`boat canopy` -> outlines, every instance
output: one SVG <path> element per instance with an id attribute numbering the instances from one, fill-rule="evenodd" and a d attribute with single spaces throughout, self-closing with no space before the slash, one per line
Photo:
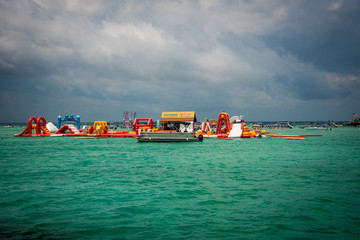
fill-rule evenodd
<path id="1" fill-rule="evenodd" d="M 188 111 L 184 112 L 162 112 L 160 122 L 164 123 L 167 122 L 197 122 L 196 115 L 195 111 Z"/>

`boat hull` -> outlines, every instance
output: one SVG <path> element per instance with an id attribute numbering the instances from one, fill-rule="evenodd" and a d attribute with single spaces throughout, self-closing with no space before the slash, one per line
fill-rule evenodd
<path id="1" fill-rule="evenodd" d="M 138 141 L 141 142 L 197 142 L 202 140 L 202 138 L 197 138 L 194 133 L 185 133 L 177 132 L 173 133 L 155 132 L 141 132 L 139 138 L 138 136 Z"/>

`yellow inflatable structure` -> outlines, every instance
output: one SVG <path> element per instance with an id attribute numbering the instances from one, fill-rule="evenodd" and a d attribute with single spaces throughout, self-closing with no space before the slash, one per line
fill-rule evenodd
<path id="1" fill-rule="evenodd" d="M 94 131 L 98 133 L 100 136 L 103 131 L 103 129 L 106 129 L 106 133 L 107 131 L 107 127 L 108 129 L 107 122 L 105 121 L 95 121 L 93 127 Z"/>

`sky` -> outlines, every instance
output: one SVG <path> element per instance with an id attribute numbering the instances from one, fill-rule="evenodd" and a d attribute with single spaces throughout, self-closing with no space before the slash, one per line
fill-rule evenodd
<path id="1" fill-rule="evenodd" d="M 268 0 L 243 0 L 153 1 L 101 0 L 1 0 L 0 8 L 0 122 L 26 122 L 30 116 L 44 116 L 47 121 L 56 121 L 58 115 L 72 114 L 81 116 L 81 121 L 122 121 L 124 111 L 135 111 L 138 117 L 160 119 L 162 111 L 195 111 L 199 122 L 205 117 L 216 119 L 221 111 L 228 112 L 230 116 L 243 115 L 250 121 L 314 121 L 329 120 L 342 121 L 351 120 L 353 113 L 360 113 L 360 1 L 356 0 Z"/>

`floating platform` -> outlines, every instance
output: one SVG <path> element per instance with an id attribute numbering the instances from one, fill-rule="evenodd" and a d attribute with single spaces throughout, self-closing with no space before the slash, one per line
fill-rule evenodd
<path id="1" fill-rule="evenodd" d="M 199 137 L 195 137 L 195 133 L 189 133 L 173 132 L 169 133 L 159 132 L 141 132 L 139 138 L 138 136 L 138 141 L 141 142 L 196 142 L 204 140 L 201 134 Z"/>
<path id="2" fill-rule="evenodd" d="M 235 140 L 233 138 L 223 137 L 217 137 L 217 139 L 224 140 Z"/>

